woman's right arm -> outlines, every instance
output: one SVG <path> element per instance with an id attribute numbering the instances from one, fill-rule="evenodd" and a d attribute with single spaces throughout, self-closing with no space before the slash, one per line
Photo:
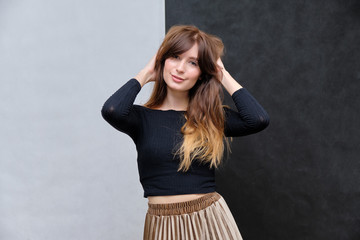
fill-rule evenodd
<path id="1" fill-rule="evenodd" d="M 138 128 L 140 121 L 140 117 L 138 113 L 134 109 L 133 104 L 137 95 L 141 91 L 141 86 L 135 78 L 131 79 L 106 100 L 102 108 L 101 113 L 104 119 L 112 126 L 116 129 L 127 134 L 134 139 L 136 138 Z"/>
<path id="2" fill-rule="evenodd" d="M 155 65 L 156 56 L 155 54 L 152 58 L 144 68 L 136 75 L 135 79 L 140 83 L 141 87 L 145 85 L 147 83 L 153 81 L 155 81 L 155 69 L 154 71 Z"/>
<path id="3" fill-rule="evenodd" d="M 136 76 L 137 77 L 131 79 L 111 96 L 104 104 L 102 108 L 101 113 L 104 119 L 111 125 L 118 130 L 127 134 L 134 139 L 136 138 L 137 132 L 139 129 L 140 116 L 134 109 L 133 104 L 137 95 L 140 91 L 143 85 L 147 84 L 146 83 L 154 80 L 154 69 L 155 55 L 151 60 Z"/>

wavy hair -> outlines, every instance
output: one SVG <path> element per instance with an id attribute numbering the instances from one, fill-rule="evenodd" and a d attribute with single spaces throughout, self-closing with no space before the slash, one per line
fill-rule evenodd
<path id="1" fill-rule="evenodd" d="M 190 49 L 194 44 L 198 44 L 198 62 L 201 73 L 199 80 L 196 83 L 189 91 L 189 103 L 185 115 L 186 121 L 181 130 L 183 137 L 183 141 L 176 151 L 180 158 L 180 162 L 178 171 L 188 171 L 191 165 L 192 161 L 196 159 L 202 163 L 210 163 L 210 168 L 214 167 L 217 168 L 221 162 L 225 147 L 228 143 L 224 133 L 225 116 L 222 103 L 223 95 L 221 80 L 219 76 L 216 63 L 217 59 L 223 55 L 224 46 L 221 39 L 213 35 L 205 33 L 194 26 L 182 25 L 178 25 L 170 28 L 165 37 L 157 53 L 155 64 L 155 69 L 156 79 L 153 91 L 148 102 L 144 105 L 149 108 L 155 108 L 161 106 L 167 94 L 167 86 L 164 80 L 163 75 L 164 64 L 166 59 L 175 55 L 179 55 Z"/>

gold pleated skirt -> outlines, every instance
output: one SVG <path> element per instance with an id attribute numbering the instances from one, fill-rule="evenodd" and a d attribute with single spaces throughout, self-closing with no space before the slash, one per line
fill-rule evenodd
<path id="1" fill-rule="evenodd" d="M 194 200 L 183 202 L 164 204 L 152 204 L 148 203 L 148 210 L 145 219 L 143 239 L 146 240 L 243 240 L 231 212 L 222 196 L 216 192 L 212 192 Z"/>

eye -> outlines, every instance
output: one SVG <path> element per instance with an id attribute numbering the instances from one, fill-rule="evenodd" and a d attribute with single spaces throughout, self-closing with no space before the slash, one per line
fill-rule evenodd
<path id="1" fill-rule="evenodd" d="M 177 55 L 172 55 L 172 58 L 177 59 L 181 58 Z"/>
<path id="2" fill-rule="evenodd" d="M 198 66 L 197 62 L 195 61 L 190 61 L 190 64 L 194 66 Z"/>

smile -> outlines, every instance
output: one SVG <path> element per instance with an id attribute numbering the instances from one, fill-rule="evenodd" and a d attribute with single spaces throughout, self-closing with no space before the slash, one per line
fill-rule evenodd
<path id="1" fill-rule="evenodd" d="M 184 80 L 184 79 L 174 75 L 171 75 L 174 82 L 179 83 L 183 82 Z"/>

